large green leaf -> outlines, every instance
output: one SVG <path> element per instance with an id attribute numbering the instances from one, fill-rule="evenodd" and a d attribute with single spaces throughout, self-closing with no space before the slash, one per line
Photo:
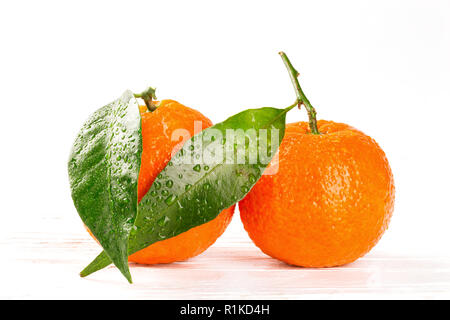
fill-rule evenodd
<path id="1" fill-rule="evenodd" d="M 222 211 L 242 199 L 255 184 L 276 152 L 284 134 L 286 109 L 261 108 L 247 110 L 233 116 L 224 121 L 205 130 L 188 140 L 158 176 L 148 192 L 140 202 L 138 208 L 138 214 L 129 241 L 129 255 L 158 241 L 170 238 L 213 219 Z M 86 276 L 110 264 L 110 258 L 103 252 L 87 267 L 80 274 Z"/>
<path id="2" fill-rule="evenodd" d="M 76 139 L 70 157 L 68 168 L 73 201 L 80 216 L 83 221 L 103 247 L 107 257 L 116 265 L 127 279 L 131 282 L 131 277 L 128 266 L 128 239 L 136 217 L 137 209 L 137 183 L 142 151 L 141 124 L 138 104 L 131 91 L 126 91 L 121 98 L 99 109 L 86 121 Z"/>

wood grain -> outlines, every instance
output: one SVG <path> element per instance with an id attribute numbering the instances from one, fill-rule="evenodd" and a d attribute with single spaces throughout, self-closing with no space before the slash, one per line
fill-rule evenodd
<path id="1" fill-rule="evenodd" d="M 211 248 L 201 255 L 184 262 L 163 265 L 145 266 L 133 264 L 131 268 L 134 284 L 129 285 L 113 265 L 82 280 L 77 274 L 100 250 L 97 244 L 87 235 L 77 218 L 35 218 L 19 231 L 7 232 L 0 241 L 0 249 L 6 259 L 1 268 L 2 279 L 0 298 L 7 299 L 97 299 L 311 299 L 322 298 L 331 299 L 402 298 L 423 299 L 450 298 L 450 258 L 430 256 L 407 256 L 388 254 L 376 251 L 349 265 L 337 268 L 315 269 L 292 267 L 269 257 L 262 253 L 251 243 L 236 216 L 229 230 Z"/>

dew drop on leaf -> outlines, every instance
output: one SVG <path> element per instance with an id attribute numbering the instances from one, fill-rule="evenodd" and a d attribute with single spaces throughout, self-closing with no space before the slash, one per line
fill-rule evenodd
<path id="1" fill-rule="evenodd" d="M 161 217 L 160 220 L 159 218 L 157 222 L 159 226 L 165 226 L 170 220 L 170 218 L 166 216 Z"/>
<path id="2" fill-rule="evenodd" d="M 160 239 L 165 239 L 166 237 L 167 236 L 161 233 L 158 234 L 158 235 Z"/>
<path id="3" fill-rule="evenodd" d="M 176 200 L 177 196 L 173 195 L 170 195 L 165 199 L 165 203 L 168 205 L 170 205 Z"/>

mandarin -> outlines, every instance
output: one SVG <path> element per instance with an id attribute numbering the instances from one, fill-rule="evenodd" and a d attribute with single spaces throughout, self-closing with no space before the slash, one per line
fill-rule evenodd
<path id="1" fill-rule="evenodd" d="M 263 176 L 239 204 L 241 219 L 251 239 L 266 254 L 290 264 L 307 267 L 330 267 L 350 263 L 368 252 L 378 241 L 388 226 L 394 207 L 395 190 L 392 172 L 384 152 L 372 138 L 346 124 L 316 120 L 316 111 L 304 94 L 298 80 L 299 74 L 284 53 L 279 52 L 288 71 L 296 93 L 299 107 L 303 105 L 308 113 L 309 122 L 290 123 L 286 126 L 285 135 L 277 154 L 266 170 L 275 174 Z"/>
<path id="2" fill-rule="evenodd" d="M 272 175 L 263 175 L 251 191 L 239 204 L 241 219 L 245 228 L 253 242 L 266 254 L 290 264 L 307 267 L 328 267 L 342 265 L 353 261 L 365 254 L 376 244 L 386 229 L 393 211 L 394 201 L 394 187 L 393 176 L 385 154 L 373 139 L 348 125 L 326 121 L 317 121 L 319 135 L 311 134 L 308 124 L 304 122 L 287 124 L 285 136 L 279 148 L 278 160 L 276 156 L 266 170 L 271 170 L 270 166 L 278 166 L 278 171 Z"/>
<path id="3" fill-rule="evenodd" d="M 141 165 L 138 180 L 138 202 L 147 193 L 157 176 L 168 163 L 172 155 L 181 148 L 183 139 L 189 138 L 199 132 L 194 132 L 194 122 L 201 124 L 198 129 L 203 130 L 211 126 L 212 122 L 199 112 L 183 105 L 173 100 L 163 100 L 159 101 L 152 101 L 146 106 L 140 106 L 142 133 L 142 146 Z M 157 242 L 129 256 L 129 261 L 144 264 L 170 263 L 185 260 L 201 253 L 211 246 L 226 229 L 232 218 L 235 206 L 233 206 L 224 210 L 214 219 L 171 238 Z M 190 136 L 180 137 L 174 132 L 181 129 Z"/>

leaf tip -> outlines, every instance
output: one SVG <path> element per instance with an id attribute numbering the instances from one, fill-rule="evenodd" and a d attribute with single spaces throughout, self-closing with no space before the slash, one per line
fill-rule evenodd
<path id="1" fill-rule="evenodd" d="M 79 276 L 83 278 L 89 275 L 90 274 L 92 273 L 90 272 L 89 271 L 87 267 L 83 269 L 79 274 Z"/>
<path id="2" fill-rule="evenodd" d="M 132 278 L 130 272 L 129 274 L 129 270 L 128 272 L 122 272 L 122 273 L 127 280 L 129 284 L 133 284 Z"/>

